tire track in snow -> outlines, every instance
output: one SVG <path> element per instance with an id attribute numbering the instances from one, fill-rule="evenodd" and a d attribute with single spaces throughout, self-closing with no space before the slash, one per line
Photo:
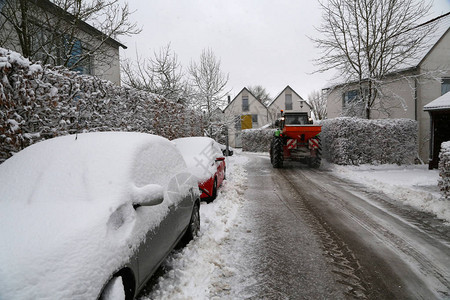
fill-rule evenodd
<path id="1" fill-rule="evenodd" d="M 384 201 L 380 195 L 373 195 L 366 193 L 365 188 L 360 186 L 356 187 L 350 182 L 339 180 L 339 187 L 347 192 L 354 200 L 346 199 L 342 193 L 337 195 L 334 183 L 323 185 L 318 184 L 329 181 L 331 177 L 324 173 L 309 170 L 301 173 L 301 177 L 307 178 L 317 185 L 318 192 L 331 203 L 335 203 L 334 209 L 366 231 L 366 236 L 370 236 L 372 241 L 377 241 L 392 251 L 394 261 L 397 267 L 409 268 L 409 272 L 413 272 L 417 277 L 403 283 L 418 297 L 431 298 L 450 297 L 450 285 L 448 264 L 442 262 L 446 254 L 448 259 L 448 244 L 440 240 L 443 236 L 438 233 L 430 234 L 418 226 L 410 223 L 399 213 L 399 208 L 394 209 L 384 204 L 388 203 L 392 206 L 393 201 Z"/>
<path id="2" fill-rule="evenodd" d="M 309 223 L 311 227 L 319 236 L 322 242 L 324 253 L 330 260 L 333 266 L 333 272 L 339 276 L 338 282 L 347 287 L 346 291 L 346 295 L 355 299 L 368 299 L 367 294 L 368 286 L 362 278 L 361 267 L 359 262 L 355 255 L 344 241 L 335 233 L 330 225 L 323 218 L 318 210 L 314 208 L 304 196 L 303 192 L 296 183 L 292 179 L 295 173 L 288 169 L 286 169 L 279 172 L 280 177 L 284 180 L 289 183 L 292 188 L 297 194 L 297 198 L 296 203 L 299 208 L 304 211 L 309 218 Z M 286 203 L 284 205 L 290 205 Z"/>

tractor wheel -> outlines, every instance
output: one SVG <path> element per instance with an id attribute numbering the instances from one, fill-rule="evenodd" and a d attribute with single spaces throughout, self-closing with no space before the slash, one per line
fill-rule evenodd
<path id="1" fill-rule="evenodd" d="M 270 160 L 271 164 L 273 164 L 273 148 L 274 138 L 273 138 L 270 143 L 270 150 L 269 148 Z"/>
<path id="2" fill-rule="evenodd" d="M 273 141 L 272 149 L 271 153 L 272 153 L 271 157 L 271 161 L 274 168 L 282 168 L 283 166 L 283 142 L 282 138 L 276 137 Z"/>

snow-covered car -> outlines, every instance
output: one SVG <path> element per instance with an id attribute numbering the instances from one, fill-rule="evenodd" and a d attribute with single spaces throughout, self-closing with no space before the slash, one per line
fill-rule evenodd
<path id="1" fill-rule="evenodd" d="M 226 169 L 225 158 L 218 144 L 212 139 L 208 137 L 188 137 L 173 140 L 183 156 L 190 171 L 197 177 L 201 194 L 200 196 L 202 200 L 209 202 L 213 201 L 217 195 L 217 189 L 222 185 L 223 181 L 226 177 Z"/>
<path id="2" fill-rule="evenodd" d="M 0 299 L 109 299 L 113 296 L 121 295 L 132 300 L 165 258 L 177 244 L 185 244 L 197 234 L 200 226 L 199 206 L 200 202 L 197 180 L 188 172 L 183 158 L 173 143 L 164 138 L 142 133 L 89 133 L 55 138 L 37 143 L 19 152 L 0 165 Z"/>

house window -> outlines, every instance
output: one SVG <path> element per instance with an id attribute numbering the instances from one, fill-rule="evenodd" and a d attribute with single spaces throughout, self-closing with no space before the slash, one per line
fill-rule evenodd
<path id="1" fill-rule="evenodd" d="M 33 34 L 31 37 L 31 46 L 34 53 L 33 59 L 48 63 L 55 65 L 64 65 L 81 74 L 93 74 L 92 56 L 88 55 L 89 51 L 85 44 L 82 43 L 81 40 L 53 31 L 51 31 L 41 25 L 36 21 L 32 20 L 30 25 L 32 29 Z"/>
<path id="2" fill-rule="evenodd" d="M 291 110 L 293 109 L 292 100 L 292 94 L 285 94 L 285 109 L 287 110 Z"/>
<path id="3" fill-rule="evenodd" d="M 352 91 L 348 91 L 343 94 L 343 105 L 344 107 L 358 99 L 359 94 L 358 90 L 350 90 Z"/>
<path id="4" fill-rule="evenodd" d="M 92 74 L 91 56 L 86 54 L 90 51 L 85 47 L 84 47 L 79 39 L 74 39 L 73 41 L 65 40 L 65 54 L 68 60 L 67 66 L 73 70 L 81 74 Z"/>
<path id="5" fill-rule="evenodd" d="M 235 118 L 235 128 L 236 130 L 240 130 L 241 128 L 241 117 L 238 115 L 236 115 Z"/>
<path id="6" fill-rule="evenodd" d="M 450 91 L 450 78 L 444 78 L 442 79 L 441 90 L 441 95 L 443 95 L 448 92 Z"/>
<path id="7" fill-rule="evenodd" d="M 249 111 L 249 105 L 248 96 L 242 96 L 242 111 Z"/>
<path id="8" fill-rule="evenodd" d="M 252 123 L 258 123 L 258 115 L 254 114 L 252 116 Z"/>

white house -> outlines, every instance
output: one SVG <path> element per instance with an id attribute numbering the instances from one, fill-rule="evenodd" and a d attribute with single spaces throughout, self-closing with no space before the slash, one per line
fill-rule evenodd
<path id="1" fill-rule="evenodd" d="M 411 66 L 390 74 L 384 80 L 381 87 L 383 96 L 388 101 L 376 102 L 371 113 L 371 118 L 408 118 L 418 121 L 418 145 L 419 157 L 424 161 L 428 161 L 429 155 L 430 127 L 430 116 L 423 110 L 424 106 L 450 90 L 450 12 L 440 18 L 433 21 L 437 23 L 437 30 L 429 45 L 427 50 L 418 61 L 413 62 Z M 327 99 L 327 107 L 328 119 L 352 113 L 358 114 L 358 106 L 352 106 L 353 101 L 358 95 L 357 85 L 351 83 L 331 86 L 328 90 Z"/>
<path id="2" fill-rule="evenodd" d="M 228 125 L 229 144 L 233 147 L 242 147 L 241 134 L 242 130 L 246 129 L 259 128 L 269 123 L 268 112 L 268 108 L 246 88 L 244 87 L 228 105 L 224 110 L 224 114 L 225 120 Z"/>
<path id="3" fill-rule="evenodd" d="M 120 85 L 120 71 L 119 48 L 127 48 L 122 43 L 106 35 L 87 23 L 76 19 L 72 15 L 48 0 L 27 1 L 29 15 L 27 20 L 33 31 L 30 35 L 31 41 L 30 45 L 35 53 L 31 59 L 36 60 L 41 60 L 45 57 L 50 57 L 51 61 L 43 62 L 55 65 L 70 65 L 72 61 L 77 62 L 72 64 L 74 70 L 84 74 L 93 75 Z M 0 1 L 0 13 L 1 37 L 0 46 L 23 54 L 21 45 L 16 31 L 6 17 L 15 9 L 15 0 Z M 87 57 L 79 65 L 76 57 Z M 45 49 L 39 49 L 45 45 Z M 71 26 L 75 23 L 76 27 Z"/>
<path id="4" fill-rule="evenodd" d="M 282 92 L 268 105 L 269 117 L 269 121 L 273 122 L 280 117 L 280 111 L 282 110 L 287 112 L 291 111 L 302 112 L 308 112 L 310 115 L 311 109 L 309 104 L 294 90 L 288 85 L 282 90 Z"/>
<path id="5" fill-rule="evenodd" d="M 267 107 L 246 88 L 244 87 L 237 95 L 227 106 L 224 110 L 224 115 L 225 121 L 228 126 L 229 145 L 233 147 L 241 147 L 242 143 L 241 136 L 242 130 L 262 127 L 273 124 L 276 119 L 280 116 L 280 111 L 299 111 L 311 113 L 311 108 L 307 102 L 288 85 L 278 95 Z"/>

